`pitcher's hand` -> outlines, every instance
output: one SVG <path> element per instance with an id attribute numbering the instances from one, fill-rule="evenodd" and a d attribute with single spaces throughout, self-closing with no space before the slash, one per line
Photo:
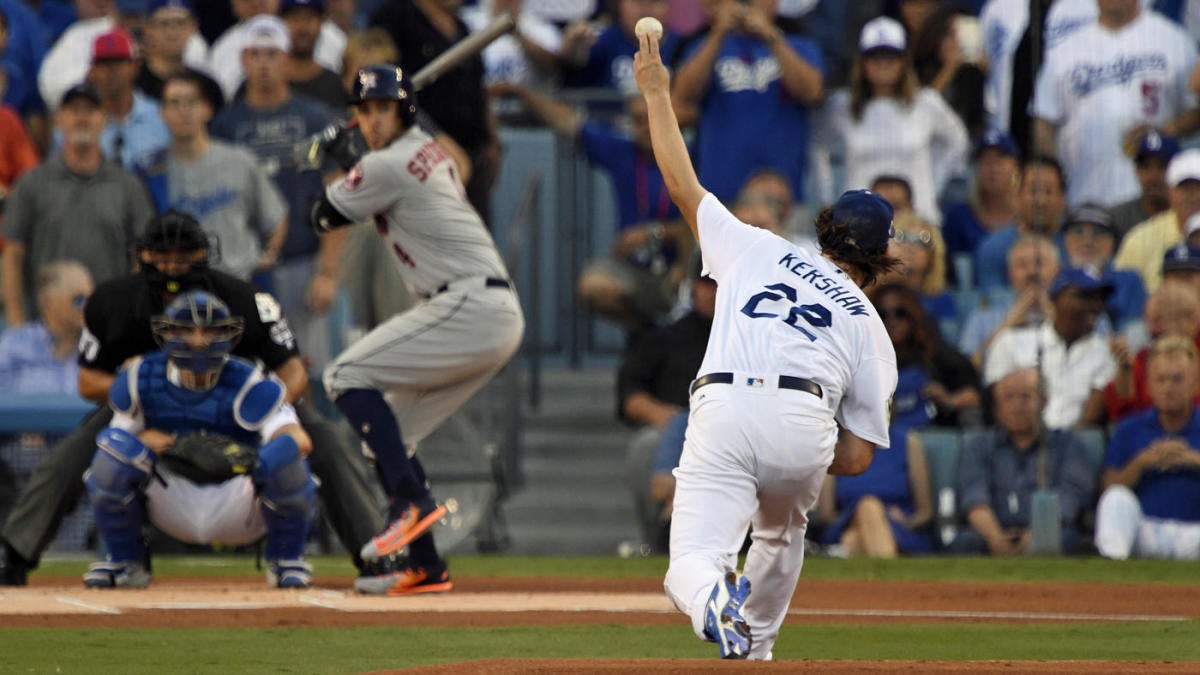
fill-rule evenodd
<path id="1" fill-rule="evenodd" d="M 659 49 L 659 40 L 655 35 L 648 33 L 639 37 L 639 49 L 635 56 L 634 62 L 636 82 L 644 97 L 648 98 L 655 94 L 664 94 L 669 95 L 670 77 L 668 70 L 661 60 Z"/>

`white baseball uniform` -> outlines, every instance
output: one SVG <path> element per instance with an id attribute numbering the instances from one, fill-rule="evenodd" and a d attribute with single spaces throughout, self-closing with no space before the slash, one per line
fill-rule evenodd
<path id="1" fill-rule="evenodd" d="M 429 299 L 384 322 L 340 354 L 324 373 L 324 384 L 332 400 L 348 389 L 374 389 L 386 393 L 408 444 L 415 443 L 429 434 L 489 380 L 518 349 L 524 330 L 523 314 L 495 244 L 476 211 L 469 205 L 453 162 L 428 134 L 414 126 L 387 147 L 369 153 L 340 181 L 326 187 L 327 199 L 340 213 L 356 222 L 372 220 L 393 255 L 398 271 L 414 295 Z"/>
<path id="2" fill-rule="evenodd" d="M 671 560 L 664 587 L 676 606 L 691 617 L 696 634 L 703 639 L 705 602 L 725 570 L 736 568 L 736 556 L 750 526 L 753 541 L 743 570 L 753 589 L 742 610 L 753 637 L 750 659 L 768 659 L 801 572 L 807 511 L 814 505 L 833 457 L 839 426 L 880 447 L 888 447 L 889 402 L 898 380 L 895 353 L 882 322 L 864 294 L 842 270 L 821 255 L 738 220 L 711 193 L 702 199 L 696 217 L 705 270 L 718 282 L 715 317 L 700 375 L 732 373 L 731 383 L 694 386 L 683 454 L 678 469 L 670 542 Z M 780 387 L 780 376 L 806 378 L 820 386 L 823 395 Z"/>
<path id="3" fill-rule="evenodd" d="M 1141 123 L 1162 127 L 1197 105 L 1187 82 L 1197 59 L 1197 49 L 1191 38 L 1177 25 L 1154 12 L 1144 11 L 1133 21 L 1115 32 L 1094 22 L 1071 35 L 1049 51 L 1037 81 L 1030 113 L 1058 126 L 1058 155 L 1068 177 L 1068 202 L 1073 207 L 1089 202 L 1109 207 L 1135 198 L 1141 194 L 1132 159 L 1124 154 L 1122 144 L 1124 134 Z"/>

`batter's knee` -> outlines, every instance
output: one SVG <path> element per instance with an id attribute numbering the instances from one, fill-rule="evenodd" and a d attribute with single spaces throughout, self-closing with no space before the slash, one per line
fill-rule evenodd
<path id="1" fill-rule="evenodd" d="M 142 488 L 153 471 L 157 456 L 135 436 L 126 430 L 109 428 L 100 432 L 96 439 L 97 448 L 87 475 L 86 482 L 93 501 L 115 501 L 126 504 L 132 501 L 137 491 Z"/>

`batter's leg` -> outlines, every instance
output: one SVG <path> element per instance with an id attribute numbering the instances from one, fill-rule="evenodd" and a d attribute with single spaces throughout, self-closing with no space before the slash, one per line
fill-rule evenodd
<path id="1" fill-rule="evenodd" d="M 770 486 L 770 490 L 759 494 L 759 508 L 752 522 L 752 542 L 745 561 L 744 574 L 750 580 L 752 591 L 743 608 L 743 615 L 750 626 L 753 639 L 749 659 L 768 659 L 800 577 L 804 555 L 804 539 L 808 521 L 806 513 L 816 502 L 825 474 L 825 466 L 817 466 L 807 478 Z"/>
<path id="2" fill-rule="evenodd" d="M 374 498 L 368 483 L 369 478 L 362 461 L 361 453 L 352 450 L 330 422 L 322 416 L 310 402 L 302 400 L 296 403 L 295 407 L 302 425 L 311 438 L 313 449 L 307 459 L 314 475 L 320 479 L 320 496 L 331 524 L 342 545 L 350 552 L 357 567 L 362 568 L 359 550 L 386 525 L 382 505 Z"/>
<path id="3" fill-rule="evenodd" d="M 63 519 L 78 499 L 84 487 L 82 477 L 89 466 L 96 450 L 96 436 L 112 420 L 112 411 L 104 405 L 87 416 L 78 428 L 52 447 L 35 469 L 5 523 L 0 535 L 10 549 L 23 559 L 16 561 L 9 559 L 8 565 L 25 563 L 30 568 L 35 568 L 43 551 L 53 540 Z"/>

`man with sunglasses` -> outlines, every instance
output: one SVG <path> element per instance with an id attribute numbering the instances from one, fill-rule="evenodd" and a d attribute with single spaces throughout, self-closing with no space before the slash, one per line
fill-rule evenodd
<path id="1" fill-rule="evenodd" d="M 36 294 L 40 319 L 7 329 L 0 338 L 0 391 L 15 395 L 38 394 L 75 394 L 78 373 L 75 352 L 83 327 L 83 306 L 95 285 L 86 267 L 75 261 L 55 261 L 41 266 L 36 275 Z"/>
<path id="2" fill-rule="evenodd" d="M 335 532 L 359 565 L 357 552 L 384 525 L 380 505 L 373 499 L 356 458 L 327 421 L 304 396 L 309 382 L 288 322 L 275 298 L 247 282 L 209 268 L 209 242 L 198 222 L 188 214 L 170 211 L 151 220 L 136 252 L 142 271 L 101 284 L 85 306 L 85 328 L 79 343 L 79 396 L 104 404 L 119 369 L 131 359 L 158 348 L 151 330 L 151 317 L 162 313 L 166 304 L 188 289 L 207 289 L 245 321 L 242 337 L 231 354 L 259 362 L 285 385 L 287 402 L 293 405 L 314 446 L 309 462 L 321 482 L 320 494 Z M 109 424 L 113 413 L 105 405 L 88 416 L 76 431 L 50 449 L 30 480 L 0 532 L 0 585 L 25 585 L 27 570 L 35 568 L 41 553 L 52 539 L 65 511 L 74 503 L 83 486 L 80 478 L 93 458 L 96 435 Z M 375 576 L 389 572 L 394 561 L 386 557 L 362 568 L 365 575 Z"/>

